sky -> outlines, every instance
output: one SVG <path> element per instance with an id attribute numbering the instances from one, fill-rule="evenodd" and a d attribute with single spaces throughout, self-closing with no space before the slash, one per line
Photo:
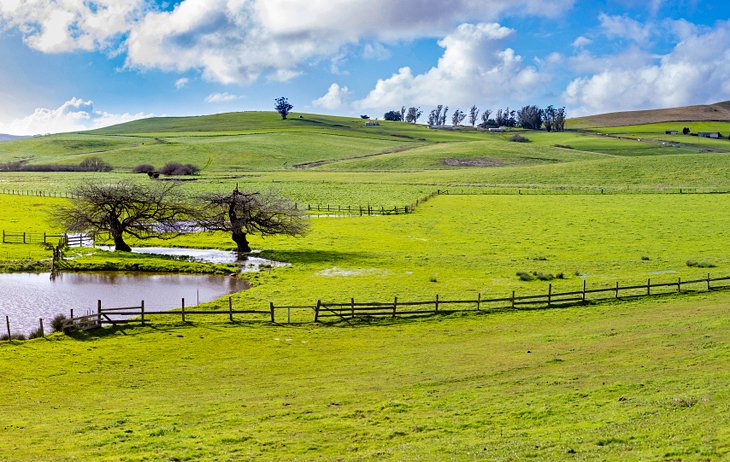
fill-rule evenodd
<path id="1" fill-rule="evenodd" d="M 297 112 L 379 117 L 389 110 L 418 105 L 426 115 L 437 103 L 464 110 L 474 105 L 482 109 L 519 108 L 525 105 L 565 106 L 569 117 L 608 112 L 713 103 L 730 99 L 730 4 L 722 0 L 211 0 L 0 0 L 0 133 L 27 135 L 90 129 L 150 116 L 184 116 L 248 110 L 273 110 L 274 97 L 286 96 Z"/>

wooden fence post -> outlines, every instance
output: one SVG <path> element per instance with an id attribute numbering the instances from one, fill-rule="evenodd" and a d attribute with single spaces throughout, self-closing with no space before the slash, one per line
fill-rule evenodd
<path id="1" fill-rule="evenodd" d="M 394 318 L 396 317 L 397 305 L 397 297 L 394 297 L 393 310 L 392 317 Z"/>
<path id="2" fill-rule="evenodd" d="M 315 309 L 315 313 L 314 322 L 318 322 L 318 318 L 319 312 L 321 305 L 321 300 L 317 300 L 317 303 Z"/>
<path id="3" fill-rule="evenodd" d="M 354 318 L 355 316 L 355 305 L 354 298 L 351 298 L 351 302 L 350 300 L 351 306 L 351 317 Z"/>
<path id="4" fill-rule="evenodd" d="M 270 310 L 271 322 L 274 323 L 275 321 L 275 307 L 273 302 L 270 302 Z"/>
<path id="5" fill-rule="evenodd" d="M 511 300 L 511 308 L 514 309 L 515 307 L 515 291 L 512 291 Z"/>
<path id="6" fill-rule="evenodd" d="M 707 276 L 707 289 L 708 291 L 711 290 L 710 283 L 711 279 L 710 278 L 710 273 L 708 273 Z"/>
<path id="7" fill-rule="evenodd" d="M 550 283 L 549 285 L 547 299 L 547 303 L 548 307 L 551 306 L 552 290 L 552 284 Z"/>
<path id="8" fill-rule="evenodd" d="M 677 285 L 677 292 L 680 293 L 681 291 L 681 278 L 682 277 L 678 278 Z"/>
<path id="9" fill-rule="evenodd" d="M 185 321 L 185 300 L 186 299 L 182 298 L 181 303 L 181 317 L 183 324 Z"/>
<path id="10" fill-rule="evenodd" d="M 40 335 L 41 337 L 45 337 L 44 332 L 43 320 L 41 317 L 39 320 L 39 327 Z"/>
<path id="11" fill-rule="evenodd" d="M 70 320 L 73 321 L 74 317 L 74 310 L 72 307 L 70 310 Z"/>
<path id="12" fill-rule="evenodd" d="M 481 293 L 478 293 L 477 302 L 477 311 L 481 310 L 480 309 L 481 301 Z"/>
<path id="13" fill-rule="evenodd" d="M 230 295 L 228 300 L 229 314 L 229 321 L 232 322 L 233 322 L 233 313 L 232 302 L 232 298 Z M 273 306 L 272 308 L 272 323 L 273 321 Z"/>
<path id="14" fill-rule="evenodd" d="M 102 306 L 102 302 L 99 298 L 99 300 L 97 300 L 97 323 L 98 327 L 101 327 L 101 320 Z"/>
<path id="15" fill-rule="evenodd" d="M 10 328 L 9 316 L 6 315 L 6 324 L 8 340 L 9 342 L 13 340 L 12 339 Z"/>
<path id="16" fill-rule="evenodd" d="M 141 309 L 141 323 L 143 327 L 145 324 L 145 315 L 144 317 L 145 311 L 144 300 L 142 300 L 141 303 L 140 307 Z"/>
<path id="17" fill-rule="evenodd" d="M 584 278 L 583 282 L 582 297 L 582 302 L 585 302 L 586 300 L 586 281 Z"/>
<path id="18" fill-rule="evenodd" d="M 619 299 L 619 283 L 617 280 L 615 287 L 615 298 Z"/>
<path id="19" fill-rule="evenodd" d="M 439 309 L 439 296 L 440 295 L 436 294 L 435 299 L 435 312 L 438 313 Z"/>

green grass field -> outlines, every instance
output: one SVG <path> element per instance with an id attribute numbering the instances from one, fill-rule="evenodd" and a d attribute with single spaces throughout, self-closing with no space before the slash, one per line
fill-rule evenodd
<path id="1" fill-rule="evenodd" d="M 718 461 L 730 458 L 730 429 L 728 292 L 719 291 L 597 303 L 573 307 L 319 325 L 273 325 L 242 316 L 232 325 L 201 316 L 191 324 L 156 322 L 150 326 L 0 344 L 0 460 L 633 460 Z M 358 119 L 302 114 L 282 122 L 272 113 L 236 113 L 193 118 L 152 119 L 101 130 L 0 143 L 0 163 L 28 158 L 32 163 L 73 163 L 97 155 L 114 165 L 113 173 L 0 173 L 0 190 L 64 195 L 77 184 L 90 181 L 152 181 L 129 171 L 138 163 L 192 162 L 204 166 L 202 174 L 180 184 L 180 192 L 191 196 L 238 186 L 245 190 L 275 190 L 301 205 L 404 206 L 439 189 L 450 191 L 419 206 L 416 213 L 398 216 L 311 218 L 311 232 L 304 238 L 251 238 L 252 246 L 266 257 L 292 265 L 247 276 L 252 288 L 232 295 L 236 308 L 266 309 L 270 305 L 357 301 L 456 299 L 546 293 L 549 283 L 558 291 L 632 284 L 659 283 L 730 274 L 728 251 L 729 194 L 678 194 L 730 191 L 730 152 L 703 152 L 702 145 L 671 146 L 652 134 L 665 125 L 610 128 L 599 132 L 633 139 L 598 136 L 594 133 L 524 133 L 530 143 L 513 143 L 507 134 L 429 129 L 395 122 L 367 128 Z M 121 270 L 227 272 L 233 268 L 155 257 L 70 249 L 65 270 Z M 60 232 L 48 213 L 68 198 L 0 193 L 0 228 L 9 231 Z M 0 244 L 0 267 L 3 271 L 40 270 L 48 267 L 51 251 L 41 244 Z M 203 233 L 131 245 L 165 245 L 233 249 L 235 244 L 224 233 Z M 553 281 L 521 281 L 517 272 L 553 274 Z M 223 299 L 204 304 L 208 310 L 226 310 L 228 301 Z M 294 321 L 311 320 L 311 312 L 295 312 Z M 711 268 L 688 266 L 687 261 L 706 262 Z"/>

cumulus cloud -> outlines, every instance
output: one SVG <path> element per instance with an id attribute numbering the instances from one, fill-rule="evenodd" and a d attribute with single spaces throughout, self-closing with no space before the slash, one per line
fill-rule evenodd
<path id="1" fill-rule="evenodd" d="M 578 36 L 572 43 L 572 47 L 577 48 L 581 48 L 589 45 L 594 42 L 590 39 L 584 36 Z"/>
<path id="2" fill-rule="evenodd" d="M 57 108 L 36 108 L 32 114 L 6 123 L 0 123 L 0 132 L 18 135 L 29 135 L 78 131 L 99 128 L 153 116 L 154 115 L 141 113 L 133 114 L 126 113 L 118 114 L 95 110 L 93 101 L 73 97 Z"/>
<path id="3" fill-rule="evenodd" d="M 313 105 L 327 109 L 333 110 L 341 108 L 344 104 L 345 100 L 350 96 L 350 92 L 347 86 L 341 86 L 336 83 L 332 83 L 329 88 L 326 94 L 312 102 Z"/>
<path id="4" fill-rule="evenodd" d="M 462 24 L 437 43 L 445 49 L 436 66 L 422 74 L 414 75 L 410 67 L 404 67 L 387 79 L 380 79 L 367 96 L 355 104 L 364 109 L 384 109 L 409 105 L 424 105 L 447 104 L 466 106 L 481 102 L 504 101 L 507 95 L 513 102 L 522 100 L 531 94 L 546 76 L 540 73 L 537 68 L 524 64 L 522 59 L 513 49 L 502 47 L 504 41 L 514 34 L 513 30 L 494 23 Z"/>
<path id="5" fill-rule="evenodd" d="M 0 24 L 7 28 L 16 28 L 21 32 L 24 42 L 29 46 L 44 53 L 55 53 L 79 50 L 95 50 L 109 46 L 113 38 L 127 32 L 131 24 L 143 14 L 145 0 L 88 0 L 84 1 L 62 0 L 5 0 L 0 3 Z"/>
<path id="6" fill-rule="evenodd" d="M 208 95 L 205 99 L 205 103 L 222 103 L 234 101 L 242 99 L 242 96 L 231 94 L 227 92 L 223 92 L 221 93 L 215 93 Z"/>
<path id="7" fill-rule="evenodd" d="M 709 103 L 730 99 L 730 21 L 717 23 L 714 28 L 694 33 L 680 42 L 667 54 L 656 57 L 640 51 L 631 55 L 632 59 L 610 56 L 594 59 L 611 63 L 610 67 L 605 66 L 591 75 L 579 77 L 570 82 L 563 95 L 566 101 L 572 106 L 571 111 L 575 115 L 652 107 L 669 107 L 700 103 Z"/>
<path id="8" fill-rule="evenodd" d="M 184 0 L 171 11 L 151 12 L 131 28 L 127 42 L 127 66 L 134 68 L 152 68 L 173 71 L 201 70 L 204 78 L 226 84 L 254 82 L 263 75 L 278 81 L 288 80 L 302 72 L 302 66 L 338 55 L 345 46 L 367 41 L 365 53 L 371 56 L 384 56 L 387 51 L 374 44 L 382 41 L 441 36 L 457 21 L 469 18 L 477 20 L 492 19 L 507 13 L 548 16 L 560 14 L 572 5 L 575 0 L 552 0 L 546 9 L 544 0 L 519 0 L 508 2 L 497 0 L 450 0 L 436 3 L 429 0 L 374 0 L 367 2 L 359 0 L 340 0 L 335 7 L 330 0 L 312 0 L 305 3 L 298 0 Z M 341 71 L 336 59 L 332 67 L 336 73 Z"/>

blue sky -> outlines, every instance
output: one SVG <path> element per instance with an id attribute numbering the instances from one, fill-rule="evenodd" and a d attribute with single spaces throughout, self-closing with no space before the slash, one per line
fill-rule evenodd
<path id="1" fill-rule="evenodd" d="M 121 0 L 1 0 L 0 15 L 0 133 L 31 134 L 87 129 L 153 115 L 190 115 L 243 110 L 272 110 L 274 97 L 287 96 L 297 111 L 381 117 L 386 110 L 414 105 L 428 111 L 438 103 L 465 110 L 472 105 L 492 109 L 533 104 L 566 106 L 569 116 L 614 111 L 711 103 L 730 99 L 730 9 L 725 0 L 615 0 L 593 1 L 565 0 L 183 0 L 174 1 Z"/>

